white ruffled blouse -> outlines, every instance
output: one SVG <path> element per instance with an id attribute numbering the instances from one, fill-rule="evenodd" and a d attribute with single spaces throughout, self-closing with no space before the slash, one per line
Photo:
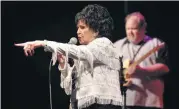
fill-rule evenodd
<path id="1" fill-rule="evenodd" d="M 78 101 L 78 107 L 79 109 L 87 107 L 92 104 L 95 103 L 102 104 L 106 104 L 121 105 L 122 101 L 121 92 L 120 93 L 119 75 L 120 63 L 118 58 L 119 58 L 116 52 L 112 42 L 108 39 L 104 37 L 100 37 L 102 38 L 97 38 L 91 42 L 87 45 L 78 45 L 80 46 L 75 45 L 60 43 L 59 43 L 52 41 L 46 41 L 45 51 L 49 51 L 52 52 L 53 66 L 56 62 L 57 58 L 57 53 L 61 53 L 66 56 L 65 66 L 62 70 L 59 66 L 59 70 L 61 71 L 61 87 L 65 89 L 66 94 L 70 95 L 71 94 L 72 80 L 72 71 L 76 73 L 76 82 L 75 84 L 77 89 L 76 96 L 76 97 Z M 72 68 L 68 64 L 68 58 L 72 58 L 74 60 L 74 64 Z"/>

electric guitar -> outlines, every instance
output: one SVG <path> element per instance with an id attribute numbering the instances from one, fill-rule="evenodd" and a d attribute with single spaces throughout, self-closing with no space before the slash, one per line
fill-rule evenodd
<path id="1" fill-rule="evenodd" d="M 162 44 L 158 45 L 149 51 L 144 55 L 137 60 L 132 63 L 130 63 L 132 62 L 128 59 L 123 62 L 123 70 L 124 68 L 123 72 L 124 76 L 124 80 L 127 81 L 122 85 L 125 86 L 126 86 L 126 87 L 131 85 L 131 83 L 132 83 L 130 79 L 131 75 L 129 74 L 128 73 L 128 68 L 134 66 L 135 67 L 139 64 L 149 56 L 153 53 L 157 51 L 161 48 L 164 47 L 164 43 L 160 43 Z"/>

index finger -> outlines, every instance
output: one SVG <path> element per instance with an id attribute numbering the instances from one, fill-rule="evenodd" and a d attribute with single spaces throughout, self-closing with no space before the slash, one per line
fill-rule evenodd
<path id="1" fill-rule="evenodd" d="M 13 45 L 16 45 L 14 46 L 24 47 L 26 43 L 18 43 Z"/>

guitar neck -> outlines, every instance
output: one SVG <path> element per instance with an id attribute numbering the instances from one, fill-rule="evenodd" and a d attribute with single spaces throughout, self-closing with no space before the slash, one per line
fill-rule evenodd
<path id="1" fill-rule="evenodd" d="M 136 61 L 133 63 L 131 64 L 135 66 L 139 64 L 145 59 L 153 53 L 160 49 L 162 47 L 158 46 L 156 47 L 155 47 L 144 55 Z"/>

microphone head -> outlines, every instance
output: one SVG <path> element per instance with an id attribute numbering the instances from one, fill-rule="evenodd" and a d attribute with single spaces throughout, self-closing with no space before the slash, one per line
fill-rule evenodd
<path id="1" fill-rule="evenodd" d="M 72 37 L 68 43 L 69 44 L 77 44 L 77 38 L 76 37 Z"/>

